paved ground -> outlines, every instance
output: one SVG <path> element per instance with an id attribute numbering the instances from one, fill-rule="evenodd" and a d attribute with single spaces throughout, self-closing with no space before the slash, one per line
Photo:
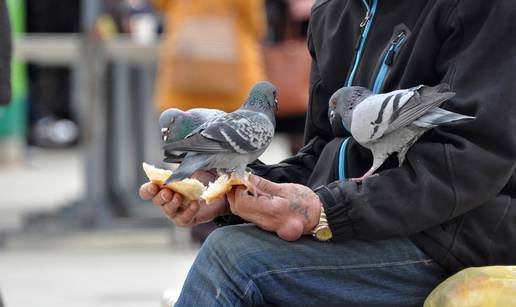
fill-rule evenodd
<path id="1" fill-rule="evenodd" d="M 78 150 L 52 151 L 33 149 L 27 153 L 27 161 L 24 165 L 0 166 L 0 290 L 6 307 L 23 307 L 27 306 L 46 307 L 85 307 L 97 306 L 104 307 L 159 306 L 162 290 L 181 284 L 195 256 L 198 247 L 189 243 L 189 231 L 167 227 L 113 227 L 108 229 L 85 231 L 60 231 L 56 229 L 44 232 L 25 230 L 24 215 L 36 211 L 51 211 L 78 199 L 84 191 L 83 184 L 81 157 Z M 272 163 L 286 156 L 284 140 L 279 138 L 261 160 Z"/>
<path id="2" fill-rule="evenodd" d="M 138 232 L 121 233 L 117 235 L 97 233 L 88 235 L 80 234 L 72 234 L 67 238 L 49 238 L 45 239 L 40 236 L 33 238 L 34 242 L 19 242 L 0 251 L 0 287 L 6 307 L 28 306 L 57 307 L 65 306 L 78 307 L 139 306 L 143 307 L 160 306 L 160 298 L 164 290 L 181 284 L 195 256 L 196 248 L 184 246 L 178 247 L 165 240 L 166 236 L 163 232 L 144 230 Z M 145 235 L 153 238 L 150 242 L 142 240 Z M 126 243 L 121 244 L 116 240 L 125 238 Z M 103 238 L 104 242 L 99 244 L 98 238 Z M 108 239 L 102 237 L 109 235 Z"/>

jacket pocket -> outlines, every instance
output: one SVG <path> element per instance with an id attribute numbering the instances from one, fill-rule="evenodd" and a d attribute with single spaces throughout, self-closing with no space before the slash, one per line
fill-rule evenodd
<path id="1" fill-rule="evenodd" d="M 373 74 L 372 91 L 375 93 L 382 93 L 384 86 L 385 81 L 387 78 L 391 69 L 395 63 L 397 56 L 404 45 L 407 39 L 410 34 L 410 30 L 402 23 L 394 28 L 393 34 L 388 44 L 385 48 L 380 58 L 375 70 L 375 74 Z"/>

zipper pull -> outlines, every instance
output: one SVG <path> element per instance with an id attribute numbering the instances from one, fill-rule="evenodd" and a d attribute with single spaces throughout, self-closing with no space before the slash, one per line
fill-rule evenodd
<path id="1" fill-rule="evenodd" d="M 392 45 L 396 45 L 399 44 L 403 37 L 405 36 L 405 32 L 403 31 L 401 31 L 396 37 L 394 41 L 393 40 Z"/>
<path id="2" fill-rule="evenodd" d="M 357 42 L 355 46 L 355 51 L 357 51 L 359 49 L 361 42 L 363 38 L 362 36 L 364 32 L 365 29 L 364 28 L 371 16 L 370 10 L 366 10 L 366 15 L 360 24 L 360 31 L 359 36 L 357 40 Z"/>
<path id="3" fill-rule="evenodd" d="M 363 20 L 360 24 L 360 28 L 364 28 L 369 20 L 371 16 L 370 10 L 367 10 L 366 15 Z"/>
<path id="4" fill-rule="evenodd" d="M 396 37 L 391 44 L 388 51 L 387 52 L 384 63 L 389 66 L 394 62 L 394 58 L 398 44 L 401 42 L 405 35 L 405 33 L 406 32 L 402 31 Z"/>

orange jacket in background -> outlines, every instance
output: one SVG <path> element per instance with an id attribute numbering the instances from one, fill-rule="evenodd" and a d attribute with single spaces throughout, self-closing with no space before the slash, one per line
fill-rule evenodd
<path id="1" fill-rule="evenodd" d="M 162 12 L 165 18 L 166 31 L 160 52 L 156 85 L 156 103 L 159 111 L 172 107 L 180 108 L 184 110 L 192 108 L 203 107 L 216 108 L 227 111 L 235 110 L 240 106 L 254 83 L 265 79 L 262 56 L 262 39 L 265 33 L 266 25 L 265 9 L 263 0 L 153 0 L 153 4 Z M 167 54 L 167 48 L 174 37 L 174 30 L 191 16 L 197 15 L 201 12 L 206 12 L 207 7 L 210 14 L 232 16 L 237 36 L 236 41 L 236 47 L 240 56 L 240 61 L 238 65 L 238 69 L 241 80 L 237 91 L 231 94 L 221 95 L 182 92 L 170 87 L 171 77 L 174 72 L 174 66 Z"/>

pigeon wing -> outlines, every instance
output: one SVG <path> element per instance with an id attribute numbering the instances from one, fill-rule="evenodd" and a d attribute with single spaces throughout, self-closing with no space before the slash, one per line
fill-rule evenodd
<path id="1" fill-rule="evenodd" d="M 269 145 L 272 139 L 274 132 L 274 125 L 266 116 L 258 112 L 240 110 L 229 114 L 223 118 L 219 118 L 201 132 L 203 136 L 211 140 L 217 141 L 226 144 L 223 146 L 230 146 L 234 152 L 245 154 L 258 151 Z"/>
<path id="2" fill-rule="evenodd" d="M 205 137 L 202 134 L 198 133 L 179 141 L 163 145 L 163 150 L 168 151 L 196 152 L 209 153 L 227 153 L 232 152 L 232 148 L 225 143 L 216 141 Z"/>
<path id="3" fill-rule="evenodd" d="M 272 139 L 274 132 L 274 126 L 267 117 L 257 112 L 247 111 L 238 111 L 209 121 L 197 129 L 195 133 L 180 141 L 165 145 L 163 149 L 169 151 L 182 151 L 212 153 L 225 153 L 236 152 L 244 154 L 254 152 L 261 149 L 269 144 Z"/>
<path id="4" fill-rule="evenodd" d="M 389 127 L 385 133 L 388 133 L 406 126 L 410 124 L 432 109 L 436 108 L 442 104 L 445 101 L 453 97 L 456 93 L 445 91 L 446 87 L 440 85 L 435 87 L 421 87 L 419 91 L 417 89 L 408 102 L 392 113 L 389 123 Z"/>

